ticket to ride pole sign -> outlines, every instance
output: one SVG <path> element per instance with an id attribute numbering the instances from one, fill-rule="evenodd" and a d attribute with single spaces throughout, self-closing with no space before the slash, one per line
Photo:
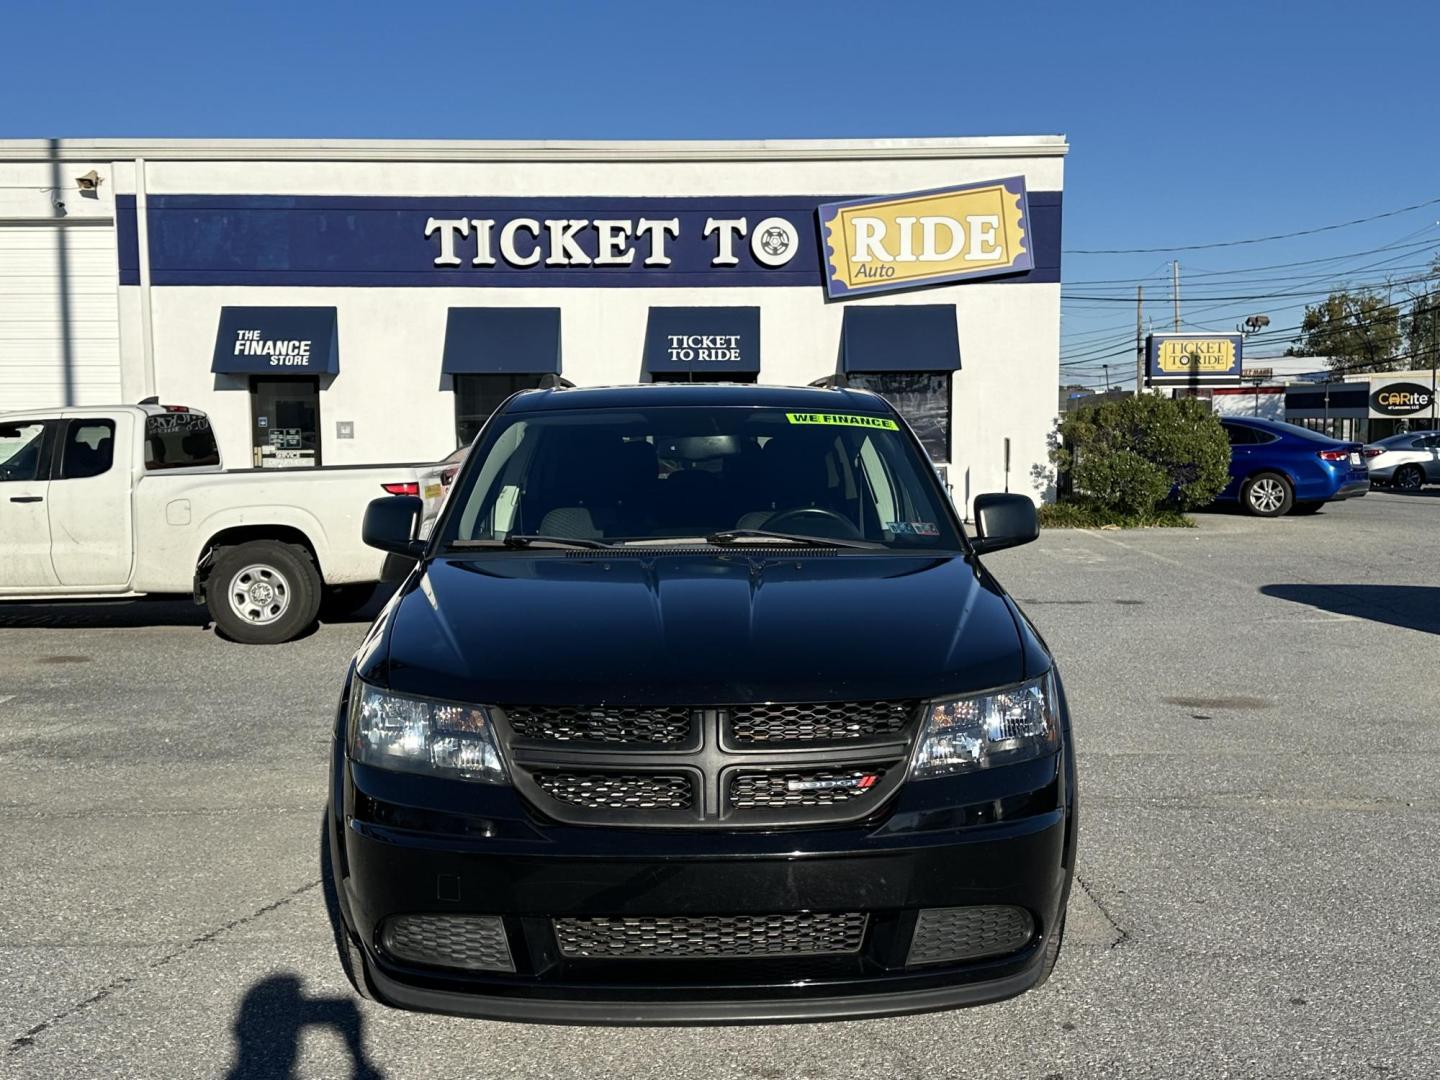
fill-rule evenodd
<path id="1" fill-rule="evenodd" d="M 832 297 L 847 297 L 952 281 L 1031 271 L 1034 261 L 1024 177 L 1009 178 L 901 195 L 878 197 L 823 204 L 818 209 L 822 233 L 827 293 Z"/>
<path id="2" fill-rule="evenodd" d="M 1147 384 L 1154 386 L 1236 381 L 1242 376 L 1243 338 L 1238 334 L 1153 334 L 1147 338 Z"/>

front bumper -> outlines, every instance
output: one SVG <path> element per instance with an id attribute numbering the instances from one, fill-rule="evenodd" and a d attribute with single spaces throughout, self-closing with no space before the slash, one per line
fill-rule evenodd
<path id="1" fill-rule="evenodd" d="M 875 819 L 843 827 L 757 831 L 628 829 L 565 826 L 543 821 L 526 809 L 512 789 L 420 778 L 352 765 L 336 752 L 328 828 L 345 931 L 359 949 L 372 994 L 394 1006 L 497 1019 L 563 1023 L 662 1024 L 788 1021 L 880 1016 L 986 1003 L 1019 994 L 1044 977 L 1046 945 L 1059 931 L 1074 865 L 1075 813 L 1073 761 L 1068 744 L 1062 755 L 963 778 L 907 783 Z M 861 951 L 842 957 L 777 957 L 742 959 L 566 959 L 557 947 L 551 919 L 571 917 L 729 916 L 797 912 L 864 912 L 869 919 Z M 500 916 L 514 960 L 514 972 L 470 972 L 408 964 L 387 953 L 381 943 L 386 918 L 421 913 Z M 1012 904 L 1030 913 L 1035 933 L 1022 948 L 990 959 L 907 966 L 910 938 L 920 909 Z"/>

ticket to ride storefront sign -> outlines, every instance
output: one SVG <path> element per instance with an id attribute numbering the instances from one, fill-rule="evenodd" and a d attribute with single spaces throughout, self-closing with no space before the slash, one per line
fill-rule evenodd
<path id="1" fill-rule="evenodd" d="M 823 204 L 819 206 L 827 293 L 834 298 L 952 281 L 1028 271 L 1035 267 L 1024 178 L 1011 178 L 902 195 Z"/>

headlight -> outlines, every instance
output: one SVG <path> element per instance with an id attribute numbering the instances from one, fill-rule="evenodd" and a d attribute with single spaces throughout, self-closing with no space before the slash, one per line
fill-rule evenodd
<path id="1" fill-rule="evenodd" d="M 508 775 L 498 748 L 491 719 L 485 707 L 402 695 L 373 687 L 357 679 L 353 685 L 348 738 L 350 756 L 354 761 L 382 768 L 490 783 L 509 783 Z"/>
<path id="2" fill-rule="evenodd" d="M 1059 742 L 1058 706 L 1053 671 L 1040 678 L 1017 686 L 971 695 L 933 701 L 928 706 L 921 737 L 911 768 L 911 777 L 919 779 L 944 776 L 1041 757 L 1057 749 Z"/>

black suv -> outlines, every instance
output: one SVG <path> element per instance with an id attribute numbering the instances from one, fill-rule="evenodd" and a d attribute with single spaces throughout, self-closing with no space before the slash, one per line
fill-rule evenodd
<path id="1" fill-rule="evenodd" d="M 404 496 L 375 500 L 363 522 L 366 541 L 416 563 L 353 659 L 336 718 L 327 828 L 341 958 L 358 992 L 395 1006 L 504 1019 L 578 1023 L 681 1023 L 862 1017 L 979 1004 L 1016 995 L 1045 981 L 1057 959 L 1075 856 L 1076 793 L 1068 714 L 1054 663 L 1039 635 L 976 556 L 1035 538 L 1036 512 L 1027 496 L 987 495 L 975 499 L 976 537 L 968 537 L 913 432 L 880 396 L 844 389 L 700 385 L 526 391 L 509 399 L 480 433 L 430 538 L 413 539 L 421 501 Z"/>

